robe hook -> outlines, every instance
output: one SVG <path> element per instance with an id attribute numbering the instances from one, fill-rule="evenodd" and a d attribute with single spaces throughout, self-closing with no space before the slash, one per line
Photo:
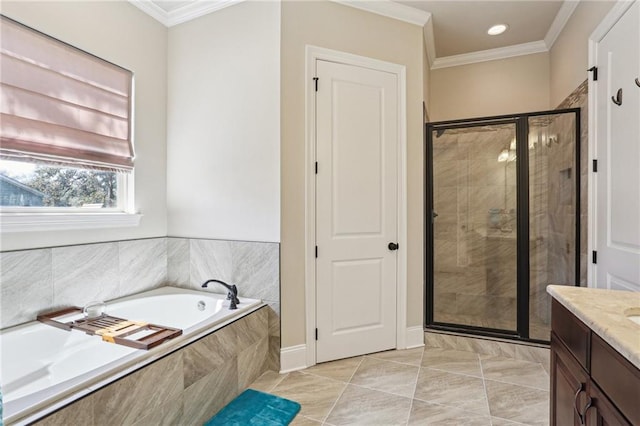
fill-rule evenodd
<path id="1" fill-rule="evenodd" d="M 619 88 L 615 97 L 612 96 L 611 98 L 613 102 L 614 103 L 619 106 L 622 105 L 622 88 Z"/>

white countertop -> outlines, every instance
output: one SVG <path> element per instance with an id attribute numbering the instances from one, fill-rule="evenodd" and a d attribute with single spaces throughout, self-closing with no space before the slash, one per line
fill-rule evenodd
<path id="1" fill-rule="evenodd" d="M 546 287 L 548 293 L 583 322 L 611 346 L 640 370 L 640 325 L 627 318 L 628 313 L 640 314 L 640 292 L 612 290 L 555 285 L 551 285 Z"/>

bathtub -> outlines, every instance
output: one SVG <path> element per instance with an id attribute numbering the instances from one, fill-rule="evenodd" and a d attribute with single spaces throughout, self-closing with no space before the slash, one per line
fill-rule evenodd
<path id="1" fill-rule="evenodd" d="M 36 321 L 4 330 L 0 335 L 0 383 L 2 387 L 4 423 L 8 424 L 18 420 L 22 423 L 32 421 L 125 375 L 224 326 L 264 305 L 260 300 L 241 298 L 237 310 L 229 310 L 226 295 L 169 287 L 163 287 L 112 301 L 107 303 L 106 314 L 133 320 L 137 320 L 182 329 L 183 334 L 147 351 L 105 342 L 96 336 L 90 336 L 78 330 L 66 331 Z M 71 316 L 65 318 L 65 322 L 76 318 Z"/>

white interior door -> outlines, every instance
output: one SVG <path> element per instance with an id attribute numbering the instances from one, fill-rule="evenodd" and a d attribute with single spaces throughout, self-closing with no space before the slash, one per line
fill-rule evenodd
<path id="1" fill-rule="evenodd" d="M 318 89 L 316 93 L 316 119 L 318 172 L 316 178 L 316 318 L 317 330 L 316 359 L 321 362 L 394 348 L 396 344 L 396 287 L 397 251 L 389 249 L 389 242 L 397 242 L 398 139 L 398 93 L 397 76 L 390 73 L 349 65 L 317 60 Z"/>
<path id="2" fill-rule="evenodd" d="M 597 133 L 595 157 L 598 161 L 596 208 L 597 231 L 595 237 L 597 256 L 595 283 L 596 287 L 640 291 L 640 88 L 636 82 L 640 80 L 640 6 L 637 1 L 622 17 L 597 46 L 597 63 L 598 69 L 596 119 Z M 617 101 L 619 88 L 621 104 L 617 105 L 612 98 Z"/>

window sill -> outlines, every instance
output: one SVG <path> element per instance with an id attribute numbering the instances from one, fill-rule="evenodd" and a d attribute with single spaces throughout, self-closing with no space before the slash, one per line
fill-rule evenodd
<path id="1" fill-rule="evenodd" d="M 10 213 L 2 212 L 0 215 L 0 233 L 23 232 L 73 230 L 107 228 L 133 227 L 138 226 L 143 214 L 133 214 L 121 212 L 107 213 Z"/>

